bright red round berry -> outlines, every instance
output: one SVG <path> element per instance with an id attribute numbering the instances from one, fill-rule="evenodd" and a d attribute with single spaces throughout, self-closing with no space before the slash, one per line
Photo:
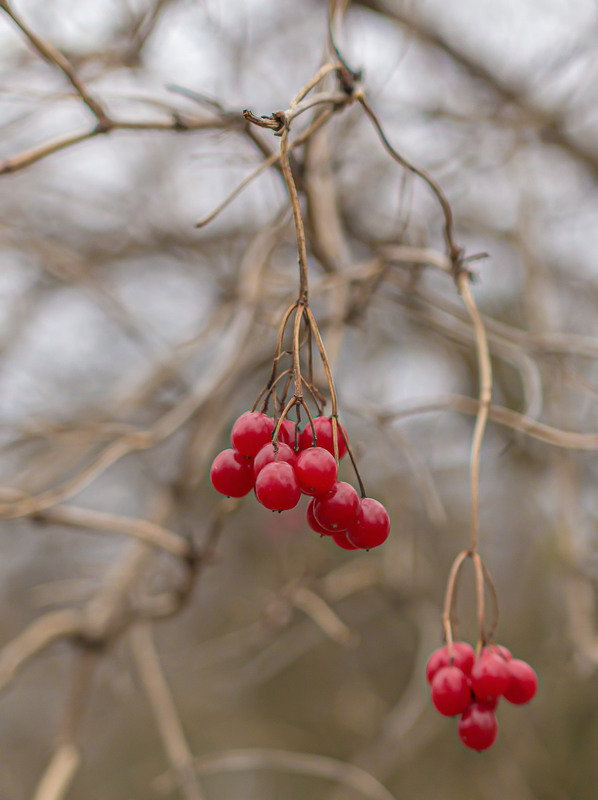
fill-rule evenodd
<path id="1" fill-rule="evenodd" d="M 475 654 L 473 648 L 466 642 L 457 641 L 453 643 L 453 665 L 457 667 L 467 675 L 470 675 L 475 659 Z M 426 670 L 426 676 L 428 683 L 431 683 L 437 672 L 442 668 L 451 665 L 451 663 L 448 644 L 433 652 L 427 663 Z"/>
<path id="2" fill-rule="evenodd" d="M 311 529 L 317 533 L 321 535 L 332 535 L 331 532 L 323 528 L 318 522 L 315 518 L 313 513 L 314 497 L 309 502 L 307 507 L 306 516 L 308 524 Z"/>
<path id="3" fill-rule="evenodd" d="M 280 461 L 268 464 L 260 471 L 255 482 L 255 491 L 258 501 L 265 507 L 271 510 L 287 510 L 295 507 L 300 499 L 301 493 L 293 468 L 289 463 Z"/>
<path id="4" fill-rule="evenodd" d="M 233 426 L 231 433 L 231 442 L 234 449 L 246 456 L 255 456 L 264 445 L 270 442 L 275 425 L 274 420 L 265 414 L 258 412 L 245 412 L 236 421 Z"/>
<path id="5" fill-rule="evenodd" d="M 493 745 L 496 740 L 498 732 L 498 724 L 495 715 L 491 709 L 478 703 L 474 703 L 464 712 L 462 717 L 458 724 L 458 734 L 460 739 L 465 746 L 476 751 L 482 751 L 487 749 Z"/>
<path id="6" fill-rule="evenodd" d="M 313 419 L 313 426 L 316 436 L 316 446 L 324 448 L 334 456 L 332 421 L 329 417 L 321 416 Z M 311 424 L 309 422 L 302 432 L 299 442 L 300 449 L 303 450 L 313 446 L 313 433 Z M 341 433 L 341 427 L 347 441 L 349 441 L 346 429 L 339 423 L 337 428 L 338 438 L 338 451 L 339 459 L 343 458 L 347 451 L 347 447 Z"/>
<path id="7" fill-rule="evenodd" d="M 281 425 L 279 435 L 279 440 L 288 445 L 294 449 L 295 445 L 295 434 L 296 424 L 287 418 L 285 418 Z"/>
<path id="8" fill-rule="evenodd" d="M 516 705 L 522 705 L 530 701 L 535 696 L 538 686 L 538 680 L 537 675 L 533 668 L 525 661 L 518 659 L 513 659 L 507 664 L 510 677 L 508 685 L 504 692 L 504 696 L 507 701 Z"/>
<path id="9" fill-rule="evenodd" d="M 308 495 L 320 495 L 325 494 L 331 490 L 336 482 L 338 471 L 336 462 L 332 454 L 322 447 L 312 447 L 299 453 L 295 466 L 296 475 L 302 490 Z"/>
<path id="10" fill-rule="evenodd" d="M 344 530 L 340 530 L 331 534 L 333 540 L 337 545 L 343 549 L 348 550 L 355 550 L 359 549 L 349 541 Z"/>
<path id="11" fill-rule="evenodd" d="M 481 701 L 494 699 L 500 697 L 507 688 L 510 678 L 508 663 L 501 656 L 484 649 L 474 665 L 471 673 L 472 689 L 477 699 Z"/>
<path id="12" fill-rule="evenodd" d="M 328 494 L 317 497 L 313 508 L 314 516 L 320 525 L 333 533 L 340 530 L 345 531 L 356 519 L 359 509 L 359 497 L 356 491 L 350 484 L 341 481 L 336 483 Z"/>
<path id="13" fill-rule="evenodd" d="M 250 492 L 254 484 L 254 477 L 251 459 L 232 449 L 226 449 L 218 454 L 211 465 L 210 476 L 212 485 L 219 493 L 231 497 L 242 497 Z"/>
<path id="14" fill-rule="evenodd" d="M 261 470 L 267 464 L 276 461 L 289 463 L 293 465 L 296 459 L 296 455 L 294 451 L 289 445 L 279 442 L 278 447 L 278 452 L 275 453 L 274 445 L 271 443 L 264 445 L 257 454 L 253 462 L 253 471 L 256 478 Z"/>
<path id="15" fill-rule="evenodd" d="M 347 531 L 347 538 L 356 546 L 363 549 L 369 549 L 383 544 L 388 537 L 390 530 L 390 519 L 388 513 L 382 503 L 372 498 L 362 498 L 357 518 L 349 527 Z"/>
<path id="16" fill-rule="evenodd" d="M 463 713 L 473 701 L 468 677 L 456 666 L 448 666 L 440 669 L 436 674 L 431 684 L 431 699 L 436 709 L 445 716 L 453 716 Z"/>

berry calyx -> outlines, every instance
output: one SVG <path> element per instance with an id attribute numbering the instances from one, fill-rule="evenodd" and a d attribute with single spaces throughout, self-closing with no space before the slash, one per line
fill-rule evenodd
<path id="1" fill-rule="evenodd" d="M 472 689 L 477 699 L 482 701 L 495 699 L 501 696 L 507 688 L 510 680 L 510 674 L 508 664 L 502 657 L 488 650 L 484 649 L 474 665 L 471 673 Z"/>
<path id="2" fill-rule="evenodd" d="M 259 473 L 268 463 L 272 463 L 276 461 L 294 464 L 296 459 L 296 455 L 294 451 L 289 445 L 279 442 L 277 454 L 272 443 L 268 443 L 261 448 L 255 457 L 253 464 L 254 475 L 257 479 Z"/>
<path id="3" fill-rule="evenodd" d="M 254 485 L 254 473 L 251 459 L 232 449 L 226 449 L 218 454 L 212 463 L 210 471 L 210 479 L 213 486 L 218 492 L 224 495 L 237 498 L 242 497 L 249 493 Z"/>
<path id="4" fill-rule="evenodd" d="M 487 749 L 493 745 L 496 740 L 498 732 L 498 724 L 495 715 L 491 709 L 475 702 L 464 712 L 458 724 L 458 734 L 460 739 L 465 746 L 479 752 Z"/>
<path id="5" fill-rule="evenodd" d="M 258 412 L 245 412 L 236 421 L 233 426 L 231 433 L 231 442 L 234 449 L 246 456 L 254 457 L 264 445 L 270 442 L 275 425 L 274 420 L 265 414 Z"/>
<path id="6" fill-rule="evenodd" d="M 321 535 L 332 535 L 331 532 L 322 527 L 315 518 L 313 512 L 314 498 L 312 498 L 308 504 L 306 512 L 306 516 L 307 522 L 310 528 L 317 533 Z"/>
<path id="7" fill-rule="evenodd" d="M 525 661 L 518 659 L 513 659 L 507 664 L 510 677 L 509 683 L 503 693 L 506 700 L 511 703 L 517 705 L 522 705 L 531 701 L 537 692 L 538 684 L 538 680 L 537 675 L 533 668 Z"/>
<path id="8" fill-rule="evenodd" d="M 319 446 L 309 448 L 299 453 L 295 466 L 295 471 L 300 487 L 308 495 L 320 495 L 328 493 L 333 487 L 337 478 L 338 470 L 336 462 L 332 454 L 324 448 Z"/>
<path id="9" fill-rule="evenodd" d="M 323 416 L 313 418 L 313 427 L 315 431 L 316 439 L 316 446 L 326 449 L 334 456 L 332 421 L 329 417 Z M 302 431 L 299 443 L 300 450 L 305 450 L 313 446 L 313 433 L 311 424 L 309 422 Z M 339 460 L 342 459 L 347 452 L 347 447 L 341 433 L 341 427 L 347 441 L 349 441 L 347 432 L 344 427 L 339 422 L 338 427 L 338 452 Z"/>
<path id="10" fill-rule="evenodd" d="M 356 491 L 350 484 L 341 481 L 336 483 L 328 494 L 317 497 L 313 508 L 314 516 L 320 525 L 332 533 L 340 530 L 345 531 L 356 519 L 359 509 L 359 497 Z"/>
<path id="11" fill-rule="evenodd" d="M 340 530 L 331 534 L 333 540 L 337 545 L 343 549 L 348 550 L 355 550 L 360 549 L 349 541 L 344 530 Z"/>
<path id="12" fill-rule="evenodd" d="M 470 675 L 475 659 L 475 653 L 473 649 L 467 642 L 458 641 L 453 643 L 453 666 L 457 667 L 467 675 Z M 451 665 L 450 654 L 448 644 L 433 652 L 427 663 L 426 670 L 426 680 L 431 683 L 435 675 L 440 669 Z"/>
<path id="13" fill-rule="evenodd" d="M 279 511 L 291 509 L 297 505 L 301 495 L 300 488 L 293 468 L 288 462 L 278 461 L 266 464 L 259 473 L 255 482 L 255 491 L 258 501 L 266 508 Z"/>
<path id="14" fill-rule="evenodd" d="M 436 709 L 445 716 L 454 716 L 464 712 L 472 702 L 469 678 L 457 666 L 448 666 L 440 669 L 436 674 L 431 685 L 431 699 Z"/>
<path id="15" fill-rule="evenodd" d="M 390 530 L 390 519 L 388 513 L 382 503 L 372 498 L 362 498 L 356 520 L 350 525 L 347 531 L 347 539 L 361 549 L 369 549 L 383 544 L 388 537 Z"/>

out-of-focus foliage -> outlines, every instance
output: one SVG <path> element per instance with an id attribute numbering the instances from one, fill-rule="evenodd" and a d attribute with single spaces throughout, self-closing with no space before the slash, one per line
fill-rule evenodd
<path id="1" fill-rule="evenodd" d="M 3 519 L 0 537 L 0 799 L 30 799 L 63 735 L 77 732 L 71 800 L 198 797 L 170 767 L 138 666 L 149 645 L 144 626 L 135 640 L 128 614 L 154 616 L 155 645 L 208 799 L 357 797 L 354 791 L 304 770 L 263 769 L 255 752 L 244 771 L 215 767 L 209 755 L 234 748 L 274 748 L 326 756 L 361 767 L 384 783 L 396 798 L 590 799 L 597 784 L 596 491 L 598 358 L 596 50 L 596 6 L 588 0 L 413 2 L 362 0 L 348 4 L 336 41 L 351 66 L 362 69 L 365 90 L 394 146 L 439 181 L 453 207 L 458 241 L 474 256 L 475 296 L 487 324 L 494 371 L 493 403 L 533 420 L 494 414 L 483 443 L 481 468 L 481 552 L 497 586 L 501 615 L 497 638 L 538 668 L 542 688 L 530 708 L 500 708 L 500 741 L 480 758 L 460 746 L 451 722 L 434 714 L 427 697 L 422 664 L 441 639 L 440 611 L 450 563 L 469 538 L 469 451 L 477 386 L 476 354 L 470 321 L 450 278 L 421 265 L 394 263 L 373 278 L 372 265 L 392 245 L 443 250 L 442 215 L 428 188 L 389 159 L 359 106 L 344 109 L 293 156 L 307 226 L 311 298 L 334 368 L 341 408 L 369 493 L 387 504 L 394 522 L 391 538 L 379 552 L 345 554 L 306 529 L 302 509 L 274 516 L 249 499 L 222 505 L 207 481 L 209 463 L 267 378 L 281 314 L 297 293 L 296 245 L 285 185 L 274 167 L 257 178 L 212 223 L 193 228 L 280 143 L 270 132 L 245 127 L 242 108 L 266 115 L 285 107 L 320 65 L 326 47 L 327 3 L 311 1 L 15 0 L 14 10 L 33 31 L 67 55 L 77 76 L 119 125 L 13 171 L 14 164 L 55 138 L 93 131 L 97 121 L 55 64 L 46 62 L 0 7 L 0 382 L 2 509 L 24 496 L 48 498 Z M 43 615 L 71 609 L 84 615 L 85 633 L 54 640 L 12 675 L 13 639 Z M 130 540 L 134 520 L 150 520 L 197 544 L 202 559 L 182 609 L 177 600 L 189 589 L 183 560 Z M 474 588 L 468 570 L 458 596 L 464 635 L 475 639 Z M 71 482 L 77 489 L 63 498 L 44 494 Z M 44 784 L 35 800 L 60 797 Z"/>

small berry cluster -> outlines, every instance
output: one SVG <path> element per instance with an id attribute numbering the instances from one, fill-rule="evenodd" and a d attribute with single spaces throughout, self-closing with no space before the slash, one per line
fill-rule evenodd
<path id="1" fill-rule="evenodd" d="M 312 496 L 307 509 L 307 523 L 314 532 L 329 536 L 341 547 L 348 550 L 367 549 L 381 545 L 387 539 L 390 529 L 390 521 L 387 511 L 380 502 L 366 497 L 360 498 L 355 489 L 348 483 L 338 480 L 338 467 L 334 455 L 333 428 L 331 419 L 325 416 L 315 417 L 300 433 L 297 425 L 288 419 L 283 419 L 279 427 L 278 440 L 275 444 L 273 438 L 277 424 L 275 420 L 264 413 L 252 411 L 243 413 L 234 423 L 231 433 L 232 448 L 220 452 L 213 461 L 210 474 L 212 484 L 219 493 L 232 497 L 243 497 L 253 489 L 258 501 L 265 507 L 275 512 L 295 508 L 302 494 Z M 347 453 L 348 435 L 339 422 L 337 442 L 339 460 Z"/>
<path id="2" fill-rule="evenodd" d="M 458 736 L 466 747 L 478 751 L 486 750 L 494 744 L 498 731 L 498 724 L 494 713 L 501 696 L 511 703 L 517 705 L 528 703 L 536 694 L 538 683 L 537 675 L 531 666 L 522 660 L 514 659 L 506 647 L 499 645 L 484 646 L 477 660 L 472 646 L 465 642 L 453 642 L 451 657 L 448 644 L 431 654 L 426 669 L 426 676 L 431 689 L 431 699 L 436 709 L 444 716 L 462 715 L 458 725 Z"/>

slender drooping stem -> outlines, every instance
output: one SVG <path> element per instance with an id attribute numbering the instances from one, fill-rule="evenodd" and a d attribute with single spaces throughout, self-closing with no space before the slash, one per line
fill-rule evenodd
<path id="1" fill-rule="evenodd" d="M 285 127 L 281 135 L 281 165 L 291 204 L 295 226 L 298 251 L 298 261 L 300 277 L 299 296 L 299 301 L 304 303 L 308 302 L 308 281 L 307 258 L 305 232 L 301 212 L 299 199 L 289 160 L 289 146 L 288 142 L 289 128 Z"/>
<path id="2" fill-rule="evenodd" d="M 442 617 L 443 621 L 444 635 L 449 648 L 450 655 L 452 656 L 453 636 L 452 623 L 453 612 L 455 603 L 458 577 L 465 560 L 470 556 L 469 551 L 463 550 L 458 555 L 453 563 L 448 578 Z"/>
<path id="3" fill-rule="evenodd" d="M 492 384 L 492 369 L 485 327 L 471 291 L 470 275 L 462 270 L 458 277 L 458 286 L 473 323 L 476 343 L 479 373 L 479 404 L 471 450 L 470 476 L 471 488 L 471 522 L 470 549 L 472 553 L 477 551 L 479 536 L 479 471 L 482 440 L 488 417 L 491 400 Z"/>

